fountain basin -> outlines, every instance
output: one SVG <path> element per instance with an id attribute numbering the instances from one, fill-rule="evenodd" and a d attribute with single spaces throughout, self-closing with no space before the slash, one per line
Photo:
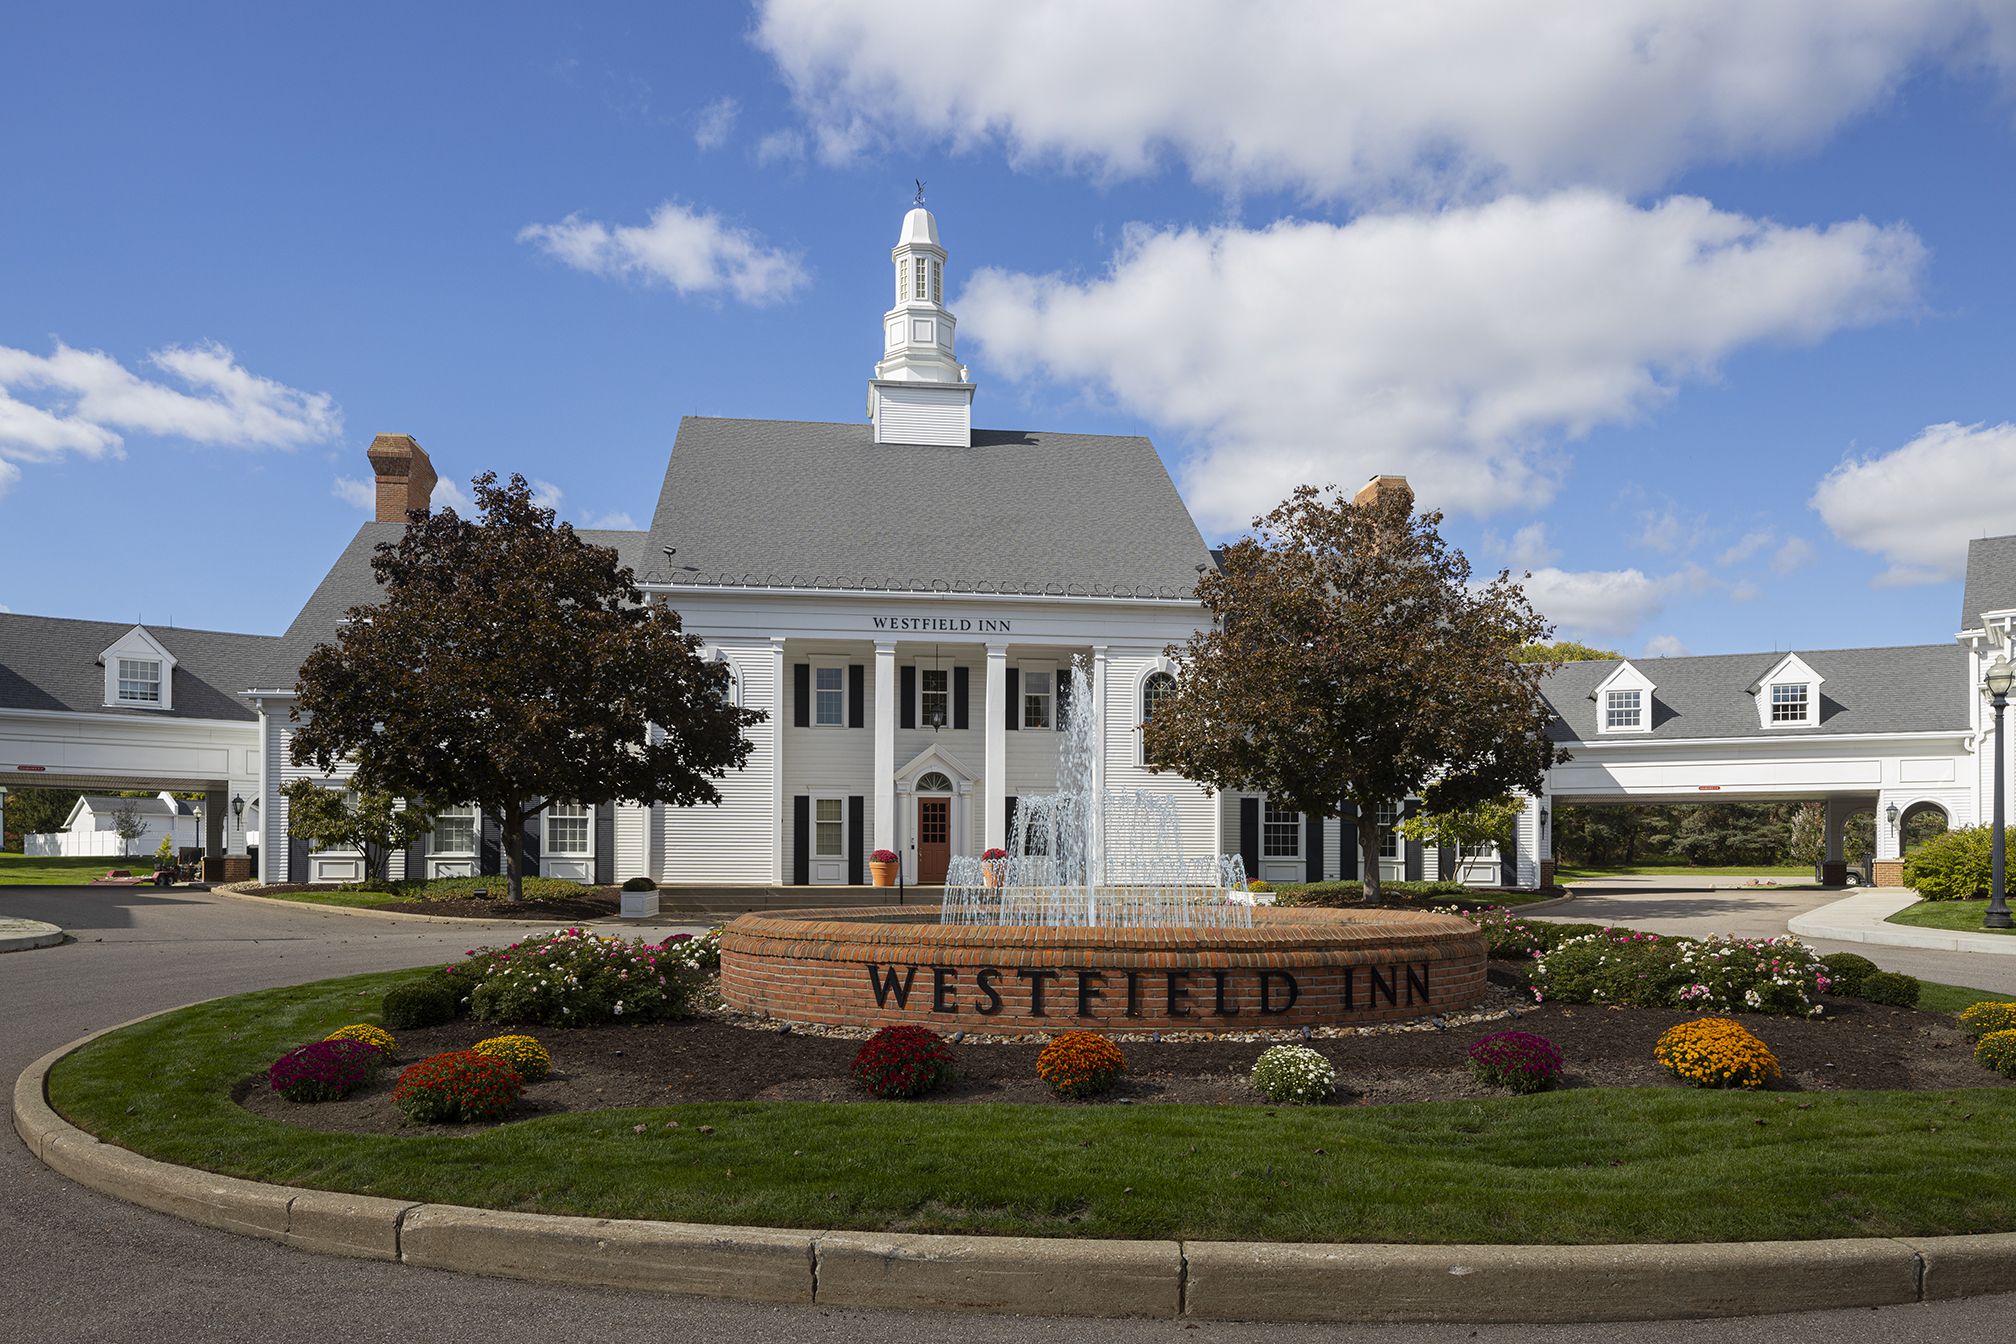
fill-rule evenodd
<path id="1" fill-rule="evenodd" d="M 734 1009 L 796 1022 L 865 1027 L 909 1023 L 944 1031 L 1017 1033 L 1067 1029 L 1232 1031 L 1376 1023 L 1467 1009 L 1484 996 L 1486 951 L 1482 934 L 1466 918 L 1414 911 L 1256 908 L 1251 927 L 1116 927 L 944 924 L 932 906 L 800 910 L 742 915 L 728 925 L 721 941 L 721 998 Z"/>

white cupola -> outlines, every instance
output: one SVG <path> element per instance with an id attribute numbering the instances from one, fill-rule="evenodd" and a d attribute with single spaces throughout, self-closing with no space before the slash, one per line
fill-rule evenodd
<path id="1" fill-rule="evenodd" d="M 970 447 L 973 386 L 955 354 L 956 320 L 944 304 L 946 254 L 933 215 L 921 205 L 921 190 L 918 205 L 906 214 L 893 255 L 895 302 L 883 318 L 884 353 L 875 368 L 868 395 L 868 410 L 876 442 Z"/>

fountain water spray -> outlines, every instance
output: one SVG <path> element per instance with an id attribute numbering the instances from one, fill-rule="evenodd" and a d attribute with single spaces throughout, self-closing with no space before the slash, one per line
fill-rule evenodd
<path id="1" fill-rule="evenodd" d="M 1103 717 L 1088 676 L 1075 664 L 1060 673 L 1061 704 L 1068 703 L 1055 794 L 1020 798 L 1010 830 L 1007 859 L 989 861 L 962 855 L 951 860 L 946 877 L 941 920 L 947 924 L 1098 926 L 1122 928 L 1251 927 L 1254 901 L 1247 893 L 1243 860 L 1238 856 L 1186 857 L 1181 847 L 1177 812 L 1171 799 L 1141 789 L 1123 795 L 1100 787 L 1097 768 L 1103 747 Z"/>

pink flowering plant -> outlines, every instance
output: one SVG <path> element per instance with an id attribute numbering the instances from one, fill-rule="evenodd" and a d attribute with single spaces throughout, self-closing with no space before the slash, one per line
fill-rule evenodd
<path id="1" fill-rule="evenodd" d="M 465 960 L 445 969 L 454 982 L 464 984 L 471 1013 L 477 1020 L 582 1027 L 606 1022 L 659 1021 L 684 1016 L 700 973 L 690 958 L 667 944 L 602 936 L 580 928 L 567 928 L 521 940 L 504 948 L 473 950 Z"/>
<path id="2" fill-rule="evenodd" d="M 363 1041 L 341 1038 L 313 1042 L 290 1051 L 269 1066 L 269 1087 L 290 1102 L 309 1103 L 340 1100 L 372 1078 L 388 1057 L 379 1048 Z"/>
<path id="3" fill-rule="evenodd" d="M 1485 1084 L 1518 1093 L 1533 1093 L 1556 1086 L 1562 1077 L 1563 1058 L 1557 1047 L 1547 1038 L 1525 1031 L 1504 1031 L 1488 1035 L 1469 1045 L 1468 1055 L 1476 1076 Z"/>
<path id="4" fill-rule="evenodd" d="M 1627 929 L 1607 929 L 1559 943 L 1533 960 L 1529 978 L 1535 1001 L 1601 1004 L 1819 1016 L 1824 1010 L 1818 1000 L 1831 981 L 1815 953 L 1791 936 L 1767 939 L 1666 937 Z"/>
<path id="5" fill-rule="evenodd" d="M 697 936 L 684 933 L 676 933 L 666 938 L 660 946 L 676 961 L 692 972 L 703 973 L 718 969 L 720 964 L 720 950 L 723 928 L 717 927 Z"/>

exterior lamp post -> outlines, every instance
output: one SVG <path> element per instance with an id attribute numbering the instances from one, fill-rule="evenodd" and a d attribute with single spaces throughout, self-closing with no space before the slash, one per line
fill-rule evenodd
<path id="1" fill-rule="evenodd" d="M 1991 845 L 1991 896 L 1984 922 L 1986 928 L 2006 929 L 2016 926 L 2005 900 L 2006 837 L 2005 798 L 2006 749 L 2003 736 L 2003 716 L 2012 688 L 2016 688 L 2016 670 L 2005 656 L 1998 655 L 1985 674 L 1984 683 L 1994 711 L 1994 751 L 1995 755 Z"/>
<path id="2" fill-rule="evenodd" d="M 245 807 L 245 801 L 241 795 L 233 795 L 230 805 L 234 821 L 234 828 L 242 830 L 242 818 Z"/>

